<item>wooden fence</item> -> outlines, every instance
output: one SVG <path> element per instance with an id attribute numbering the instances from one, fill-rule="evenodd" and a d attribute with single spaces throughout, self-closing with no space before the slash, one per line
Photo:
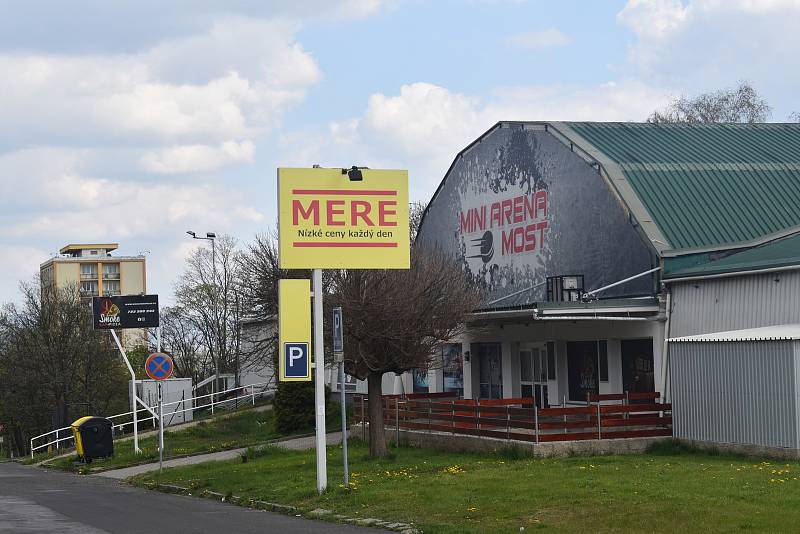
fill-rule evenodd
<path id="1" fill-rule="evenodd" d="M 384 423 L 398 432 L 402 429 L 429 432 L 441 432 L 521 441 L 540 442 L 667 436 L 672 436 L 671 404 L 659 402 L 659 393 L 624 393 L 618 394 L 590 395 L 586 405 L 538 408 L 532 398 L 519 398 L 488 400 L 459 399 L 447 394 L 424 394 L 401 396 L 383 395 Z M 367 412 L 367 396 L 357 395 L 354 399 L 354 422 L 362 424 L 366 434 Z"/>

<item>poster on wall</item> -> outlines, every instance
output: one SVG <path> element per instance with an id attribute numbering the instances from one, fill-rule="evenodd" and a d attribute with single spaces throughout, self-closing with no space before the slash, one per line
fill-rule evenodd
<path id="1" fill-rule="evenodd" d="M 428 375 L 428 371 L 424 369 L 412 369 L 413 383 L 413 393 L 425 393 L 429 392 Z"/>
<path id="2" fill-rule="evenodd" d="M 463 396 L 463 360 L 461 344 L 446 344 L 442 350 L 443 376 L 443 391 L 458 393 L 459 396 Z"/>
<path id="3" fill-rule="evenodd" d="M 568 387 L 570 401 L 585 402 L 588 394 L 599 394 L 599 380 L 608 380 L 607 363 L 607 346 L 606 341 L 584 341 L 580 342 L 567 342 L 568 375 Z M 600 369 L 600 365 L 606 365 L 606 369 Z"/>

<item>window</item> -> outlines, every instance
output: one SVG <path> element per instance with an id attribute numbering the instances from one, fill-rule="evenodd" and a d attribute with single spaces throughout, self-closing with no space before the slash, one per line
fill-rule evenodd
<path id="1" fill-rule="evenodd" d="M 111 280 L 113 281 L 109 281 L 103 280 L 103 291 L 104 295 L 114 296 L 115 295 L 119 295 L 120 293 L 119 281 Z"/>
<path id="2" fill-rule="evenodd" d="M 81 284 L 81 290 L 82 296 L 98 296 L 98 283 L 95 281 L 82 281 Z"/>
<path id="3" fill-rule="evenodd" d="M 97 278 L 97 265 L 92 263 L 82 263 L 80 266 L 80 275 L 81 279 L 90 279 Z"/>
<path id="4" fill-rule="evenodd" d="M 119 264 L 113 263 L 109 264 L 103 264 L 103 279 L 119 279 Z"/>

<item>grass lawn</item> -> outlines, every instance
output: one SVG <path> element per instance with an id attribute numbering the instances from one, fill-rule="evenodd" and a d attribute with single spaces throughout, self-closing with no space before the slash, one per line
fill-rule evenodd
<path id="1" fill-rule="evenodd" d="M 207 453 L 256 445 L 272 440 L 289 436 L 280 433 L 275 429 L 273 412 L 270 410 L 257 412 L 248 410 L 227 417 L 201 421 L 196 425 L 180 431 L 164 433 L 164 459 Z M 110 458 L 96 459 L 89 464 L 77 464 L 77 455 L 72 455 L 52 461 L 47 465 L 58 469 L 85 473 L 119 468 L 158 461 L 158 436 L 154 435 L 139 440 L 141 454 L 133 454 L 133 439 L 120 442 L 114 444 L 114 456 Z M 326 426 L 328 431 L 338 430 L 341 426 L 339 404 L 332 404 L 327 413 Z M 314 432 L 314 428 L 307 428 L 291 435 L 300 435 Z"/>
<path id="2" fill-rule="evenodd" d="M 797 531 L 800 519 L 800 462 L 766 462 L 687 451 L 671 444 L 646 455 L 560 458 L 556 459 L 520 458 L 511 451 L 496 455 L 458 454 L 411 448 L 394 449 L 394 458 L 370 462 L 365 446 L 354 439 L 350 451 L 353 488 L 350 492 L 341 487 L 341 448 L 328 448 L 329 491 L 320 497 L 315 492 L 315 460 L 313 451 L 287 451 L 273 447 L 246 463 L 240 461 L 218 462 L 165 470 L 160 481 L 290 505 L 309 510 L 320 507 L 347 515 L 413 523 L 426 533 L 521 532 L 520 527 L 565 532 L 664 532 Z M 136 484 L 155 481 L 155 475 L 134 478 Z"/>
<path id="3" fill-rule="evenodd" d="M 280 437 L 274 427 L 274 416 L 271 410 L 258 412 L 248 411 L 228 417 L 199 422 L 196 426 L 174 432 L 164 432 L 164 459 L 208 452 L 214 452 L 234 448 L 249 446 Z M 137 455 L 133 453 L 133 440 L 127 440 L 114 444 L 114 456 L 106 459 L 96 459 L 86 466 L 74 466 L 78 458 L 74 455 L 53 461 L 50 465 L 63 470 L 102 470 L 158 461 L 158 436 L 154 435 L 138 441 L 142 453 Z"/>

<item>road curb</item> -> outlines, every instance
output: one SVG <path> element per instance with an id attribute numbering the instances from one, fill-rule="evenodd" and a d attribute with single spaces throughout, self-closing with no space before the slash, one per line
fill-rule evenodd
<path id="1" fill-rule="evenodd" d="M 230 494 L 226 495 L 207 489 L 195 489 L 173 484 L 159 484 L 150 482 L 143 485 L 147 489 L 166 493 L 200 497 L 229 503 L 235 505 L 289 515 L 338 523 L 351 524 L 358 526 L 371 527 L 389 530 L 403 534 L 424 534 L 410 524 L 373 518 L 357 518 L 335 513 L 334 511 L 320 508 L 309 510 L 303 510 L 294 506 L 246 498 Z"/>

